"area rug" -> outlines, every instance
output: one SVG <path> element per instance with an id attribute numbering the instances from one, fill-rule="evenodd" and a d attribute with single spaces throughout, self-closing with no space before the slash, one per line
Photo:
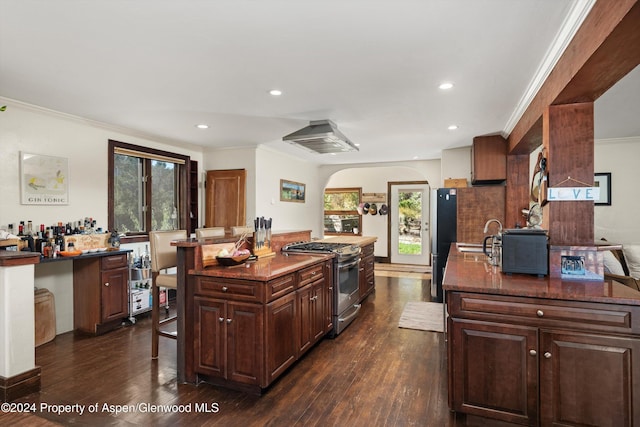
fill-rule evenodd
<path id="1" fill-rule="evenodd" d="M 444 316 L 442 303 L 424 302 L 407 302 L 401 315 L 399 322 L 399 327 L 401 328 L 440 332 L 444 332 Z"/>

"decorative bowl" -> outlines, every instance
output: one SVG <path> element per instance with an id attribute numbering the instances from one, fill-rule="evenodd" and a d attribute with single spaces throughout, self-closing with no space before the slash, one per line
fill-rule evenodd
<path id="1" fill-rule="evenodd" d="M 219 264 L 225 266 L 233 266 L 242 264 L 252 255 L 250 254 L 245 254 L 245 255 L 222 257 L 217 256 L 216 259 Z"/>
<path id="2" fill-rule="evenodd" d="M 69 257 L 78 256 L 82 254 L 82 251 L 77 250 L 75 251 L 61 251 L 59 252 L 61 256 L 65 257 Z"/>

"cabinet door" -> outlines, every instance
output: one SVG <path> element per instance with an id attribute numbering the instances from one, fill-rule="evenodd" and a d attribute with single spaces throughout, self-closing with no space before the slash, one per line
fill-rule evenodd
<path id="1" fill-rule="evenodd" d="M 310 284 L 296 291 L 297 305 L 299 312 L 297 317 L 298 329 L 298 345 L 299 355 L 300 355 L 309 349 L 312 344 L 312 336 L 311 313 L 313 302 L 313 285 Z"/>
<path id="2" fill-rule="evenodd" d="M 125 318 L 128 316 L 128 271 L 125 267 L 118 269 L 101 272 L 102 285 L 101 290 L 101 321 L 104 322 Z"/>
<path id="3" fill-rule="evenodd" d="M 325 334 L 326 319 L 325 306 L 325 284 L 324 279 L 316 281 L 313 285 L 311 311 L 312 333 L 313 341 L 314 343 L 321 339 Z"/>
<path id="4" fill-rule="evenodd" d="M 537 385 L 538 360 L 537 355 L 537 328 L 453 319 L 451 323 L 451 346 L 457 350 L 451 353 L 450 372 L 450 387 L 452 391 L 452 409 L 466 413 L 524 425 L 537 425 L 538 390 Z"/>
<path id="5" fill-rule="evenodd" d="M 542 425 L 589 425 L 606 427 L 639 425 L 638 414 L 640 414 L 640 375 L 632 369 L 638 370 L 640 365 L 640 342 L 636 339 L 612 336 L 581 334 L 572 332 L 552 331 L 542 331 L 540 345 L 540 383 L 541 417 Z"/>
<path id="6" fill-rule="evenodd" d="M 255 304 L 232 302 L 227 302 L 227 318 L 226 322 L 227 328 L 227 379 L 242 383 L 260 385 L 263 352 L 264 346 L 263 333 L 263 309 L 261 305 Z"/>
<path id="7" fill-rule="evenodd" d="M 224 301 L 207 298 L 194 297 L 194 338 L 195 372 L 207 375 L 226 378 L 226 309 Z"/>
<path id="8" fill-rule="evenodd" d="M 265 322 L 266 340 L 265 346 L 267 383 L 271 382 L 292 364 L 296 360 L 297 350 L 296 309 L 295 305 L 296 299 L 295 293 L 290 293 L 278 299 L 267 305 L 266 310 Z"/>
<path id="9" fill-rule="evenodd" d="M 333 316 L 334 294 L 333 271 L 332 261 L 327 261 L 325 264 L 324 276 L 325 278 L 325 304 L 324 308 L 325 314 L 325 334 L 333 330 Z"/>

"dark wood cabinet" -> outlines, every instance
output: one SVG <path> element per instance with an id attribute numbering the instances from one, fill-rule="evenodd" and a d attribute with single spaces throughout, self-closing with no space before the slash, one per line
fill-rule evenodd
<path id="1" fill-rule="evenodd" d="M 201 276 L 195 278 L 193 312 L 193 361 L 194 372 L 199 379 L 234 388 L 259 391 L 271 383 L 332 329 L 331 316 L 331 306 L 326 303 L 332 300 L 333 291 L 331 261 L 319 259 L 317 263 L 292 273 L 267 281 Z"/>
<path id="2" fill-rule="evenodd" d="M 79 258 L 74 260 L 73 276 L 74 298 L 74 328 L 80 331 L 95 334 L 100 334 L 120 326 L 122 320 L 128 317 L 128 300 L 129 274 L 127 258 L 127 252 L 118 254 L 95 257 Z"/>
<path id="3" fill-rule="evenodd" d="M 325 310 L 326 296 L 326 284 L 324 276 L 325 264 L 320 264 L 303 270 L 298 273 L 299 288 L 296 292 L 299 312 L 298 320 L 299 330 L 299 336 L 298 347 L 300 356 L 305 352 L 326 334 L 326 314 Z"/>
<path id="4" fill-rule="evenodd" d="M 476 184 L 481 183 L 498 183 L 506 180 L 506 173 L 507 151 L 508 145 L 506 140 L 500 135 L 476 137 L 473 140 L 471 157 L 472 157 L 471 171 L 472 183 Z"/>
<path id="5" fill-rule="evenodd" d="M 455 319 L 450 323 L 451 347 L 459 350 L 449 355 L 451 362 L 451 377 L 455 383 L 451 389 L 453 393 L 451 406 L 453 410 L 525 425 L 537 426 L 537 377 L 538 369 L 536 356 L 528 353 L 537 347 L 537 329 L 531 327 L 472 321 Z"/>
<path id="6" fill-rule="evenodd" d="M 542 425 L 569 425 L 632 426 L 638 424 L 640 382 L 634 369 L 640 367 L 640 340 L 630 337 L 595 334 L 584 334 L 571 331 L 543 331 L 540 335 L 540 402 Z"/>
<path id="7" fill-rule="evenodd" d="M 267 357 L 266 364 L 266 383 L 269 383 L 275 379 L 297 360 L 298 352 L 298 338 L 296 316 L 296 293 L 290 293 L 268 304 L 267 304 L 265 321 L 266 341 L 265 346 Z"/>
<path id="8" fill-rule="evenodd" d="M 255 304 L 236 302 L 232 302 L 210 298 L 195 297 L 195 329 L 198 333 L 195 345 L 196 366 L 199 372 L 212 376 L 230 380 L 240 383 L 256 384 L 259 380 L 261 371 L 259 354 L 262 348 L 262 306 Z"/>
<path id="9" fill-rule="evenodd" d="M 634 372 L 640 365 L 640 320 L 640 307 L 634 306 L 456 292 L 447 294 L 450 316 L 448 322 L 448 340 L 450 407 L 457 411 L 516 424 L 536 426 L 567 425 L 634 426 L 633 415 L 640 412 L 640 400 L 637 396 L 640 382 Z"/>
<path id="10" fill-rule="evenodd" d="M 362 300 L 368 296 L 375 288 L 375 273 L 374 268 L 375 266 L 374 243 L 361 247 L 361 255 L 359 269 L 359 286 L 360 300 Z"/>

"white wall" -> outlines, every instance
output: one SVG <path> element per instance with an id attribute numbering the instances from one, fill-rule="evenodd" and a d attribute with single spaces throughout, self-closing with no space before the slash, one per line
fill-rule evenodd
<path id="1" fill-rule="evenodd" d="M 599 205 L 594 207 L 594 236 L 596 240 L 604 238 L 612 242 L 626 244 L 633 243 L 640 244 L 640 137 L 615 139 L 597 140 L 595 144 L 594 172 L 598 173 L 611 172 L 611 184 L 612 188 L 611 201 L 611 206 Z"/>
<path id="2" fill-rule="evenodd" d="M 433 188 L 440 187 L 440 163 L 437 159 L 432 161 L 408 162 L 401 162 L 376 166 L 363 166 L 359 165 L 341 166 L 343 170 L 334 170 L 339 167 L 321 167 L 323 174 L 332 172 L 323 188 L 361 187 L 363 193 L 388 193 L 388 182 L 409 181 L 428 181 Z M 388 257 L 388 216 L 376 215 L 363 215 L 361 233 L 365 236 L 376 236 L 378 239 L 374 247 L 374 256 Z M 389 200 L 389 194 L 386 199 Z"/>
<path id="3" fill-rule="evenodd" d="M 22 220 L 32 220 L 35 225 L 74 221 L 84 217 L 93 217 L 99 226 L 106 228 L 108 217 L 108 167 L 107 163 L 109 139 L 187 155 L 202 164 L 202 152 L 198 149 L 181 147 L 179 142 L 156 139 L 73 116 L 59 113 L 35 106 L 0 98 L 0 104 L 9 106 L 5 112 L 0 112 L 0 188 L 0 228 L 5 230 L 10 222 L 16 225 Z M 21 151 L 36 154 L 64 157 L 68 159 L 69 171 L 69 204 L 62 206 L 21 205 L 20 199 L 19 158 Z M 35 287 L 49 289 L 55 296 L 57 334 L 73 330 L 73 279 L 72 264 L 69 260 L 49 264 L 35 265 Z"/>
<path id="4" fill-rule="evenodd" d="M 441 166 L 442 170 L 441 183 L 440 188 L 443 184 L 445 179 L 467 178 L 468 185 L 471 185 L 471 146 L 461 147 L 462 148 L 443 150 L 442 153 Z"/>

